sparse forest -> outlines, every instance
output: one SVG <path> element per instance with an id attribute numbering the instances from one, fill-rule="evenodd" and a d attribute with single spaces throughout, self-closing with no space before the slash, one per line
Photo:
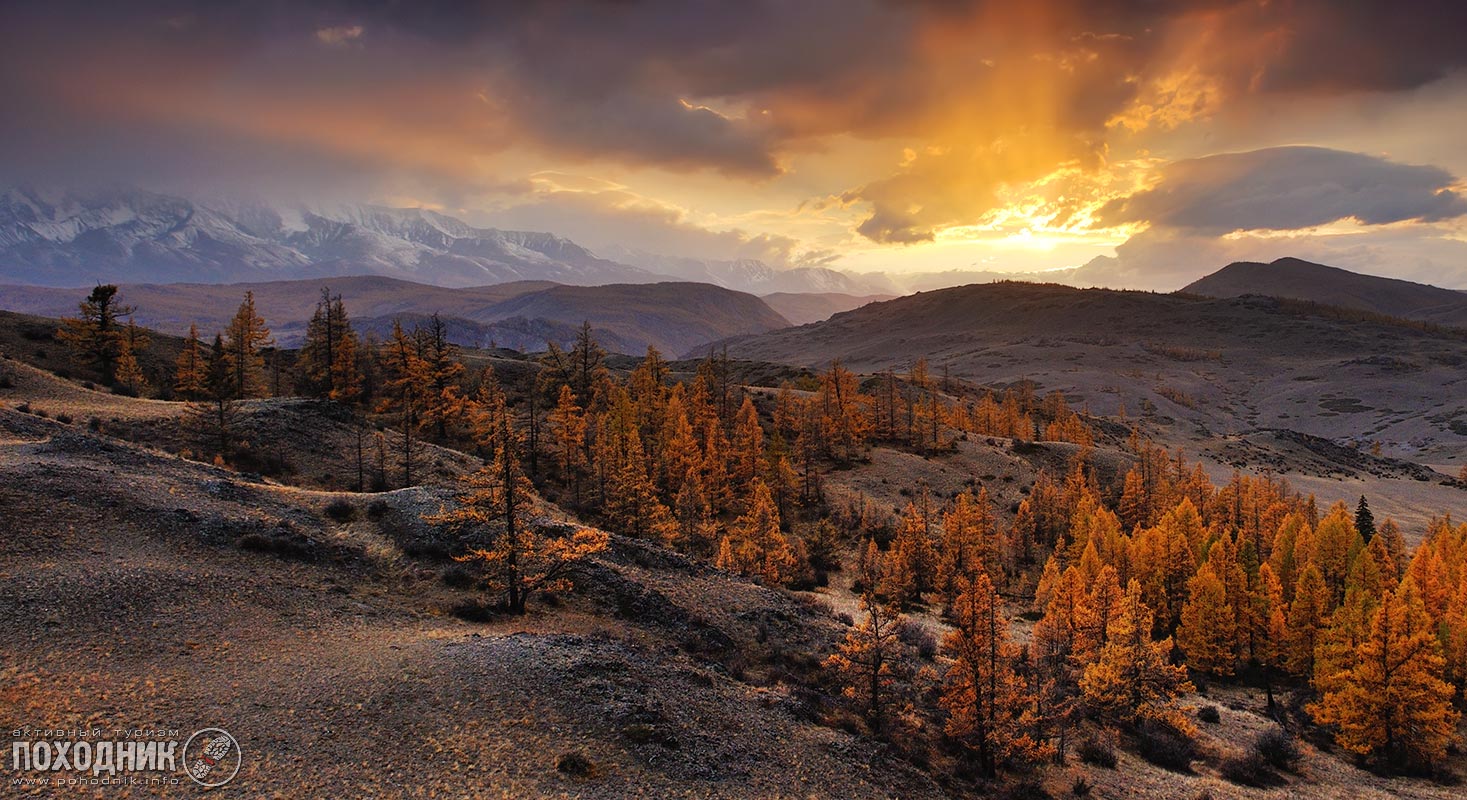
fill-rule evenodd
<path id="1" fill-rule="evenodd" d="M 552 345 L 509 374 L 468 366 L 437 318 L 379 341 L 357 335 L 341 298 L 324 291 L 298 352 L 279 350 L 247 294 L 229 328 L 212 335 L 191 330 L 169 375 L 144 375 L 137 362 L 150 337 L 130 322 L 115 287 L 98 286 L 58 335 L 115 390 L 187 402 L 199 455 L 231 466 L 245 447 L 235 429 L 241 404 L 252 398 L 294 394 L 338 403 L 356 420 L 358 491 L 410 486 L 421 479 L 423 447 L 435 446 L 476 454 L 485 466 L 465 477 L 455 505 L 427 518 L 479 540 L 455 554 L 511 612 L 524 613 L 531 598 L 566 589 L 571 564 L 606 549 L 608 532 L 656 543 L 770 588 L 844 593 L 857 607 L 844 638 L 803 677 L 827 699 L 821 719 L 875 738 L 982 780 L 1025 775 L 1122 735 L 1185 768 L 1196 725 L 1184 699 L 1198 684 L 1233 683 L 1266 691 L 1270 713 L 1288 735 L 1323 735 L 1373 769 L 1431 773 L 1454 746 L 1467 678 L 1467 525 L 1439 517 L 1411 549 L 1395 521 L 1375 518 L 1367 500 L 1325 508 L 1279 479 L 1237 473 L 1219 486 L 1180 452 L 1167 452 L 1115 420 L 1102 424 L 1055 393 L 1037 395 L 1028 383 L 996 391 L 933 373 L 924 359 L 904 371 L 860 376 L 833 362 L 821 373 L 762 388 L 740 384 L 734 362 L 718 351 L 696 363 L 669 363 L 655 350 L 615 368 L 587 324 L 568 351 Z M 1065 471 L 1039 474 L 1015 508 L 998 507 L 981 481 L 950 497 L 914 484 L 899 515 L 875 513 L 823 491 L 832 471 L 859 469 L 877 446 L 934 459 L 979 438 L 1017 449 L 1036 441 L 1074 445 Z M 1090 458 L 1103 439 L 1127 455 L 1130 465 L 1115 481 L 1103 482 Z M 1257 771 L 1289 768 L 1276 736 L 1246 756 Z M 535 521 L 547 501 L 586 524 L 549 532 Z"/>

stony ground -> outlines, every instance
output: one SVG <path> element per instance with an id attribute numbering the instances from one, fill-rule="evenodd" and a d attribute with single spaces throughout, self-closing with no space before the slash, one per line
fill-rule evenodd
<path id="1" fill-rule="evenodd" d="M 122 421 L 163 419 L 178 407 L 96 393 L 48 376 L 26 374 L 22 384 L 0 393 L 0 667 L 0 724 L 21 727 L 223 727 L 238 739 L 245 753 L 239 776 L 216 797 L 508 797 L 913 798 L 973 795 L 972 786 L 938 784 L 886 746 L 818 722 L 799 683 L 846 629 L 836 615 L 856 611 L 844 574 L 814 594 L 765 590 L 649 544 L 621 539 L 579 572 L 576 590 L 523 616 L 468 623 L 449 612 L 478 593 L 445 584 L 444 544 L 419 519 L 447 494 L 443 486 L 361 494 L 322 491 L 234 473 L 90 428 L 91 415 Z M 1269 789 L 1240 788 L 1216 775 L 1219 756 L 1244 747 L 1267 723 L 1258 693 L 1215 685 L 1210 696 L 1187 699 L 1221 707 L 1221 725 L 1200 724 L 1208 757 L 1186 775 L 1160 770 L 1123 747 L 1115 772 L 1074 762 L 1039 776 L 1054 796 L 1068 796 L 1077 776 L 1092 785 L 1091 797 L 1130 798 L 1396 797 L 1459 798 L 1461 787 L 1371 775 L 1337 754 L 1308 747 L 1302 772 Z M 1005 499 L 1046 458 L 1062 464 L 1067 452 L 1013 454 L 1010 443 L 982 441 L 931 462 L 884 449 L 867 465 L 834 475 L 829 485 L 895 509 L 915 475 L 947 495 L 976 475 Z M 7 784 L 3 796 L 194 797 L 196 788 L 21 789 Z M 42 404 L 66 411 L 70 424 L 34 414 Z M 448 472 L 473 466 L 468 457 L 443 461 Z M 581 769 L 561 769 L 569 754 L 581 759 Z M 920 622 L 940 634 L 940 621 L 924 614 Z"/>
<path id="2" fill-rule="evenodd" d="M 580 591 L 527 617 L 469 624 L 443 612 L 464 593 L 443 586 L 438 572 L 402 555 L 393 518 L 429 503 L 408 491 L 353 498 L 360 508 L 377 499 L 392 508 L 375 521 L 332 522 L 321 510 L 338 495 L 244 481 L 231 473 L 9 410 L 0 410 L 0 501 L 10 523 L 0 534 L 0 653 L 5 653 L 0 718 L 12 727 L 226 727 L 246 753 L 240 774 L 220 796 L 547 797 L 937 797 L 932 782 L 867 741 L 802 720 L 797 701 L 771 671 L 768 649 L 825 650 L 840 628 L 835 619 L 774 593 L 697 566 L 657 548 L 624 541 L 582 573 Z M 556 763 L 568 753 L 584 755 L 588 773 L 568 775 Z M 107 788 L 99 796 L 153 796 Z"/>

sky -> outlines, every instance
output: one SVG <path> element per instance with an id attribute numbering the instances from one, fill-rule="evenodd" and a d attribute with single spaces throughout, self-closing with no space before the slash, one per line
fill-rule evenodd
<path id="1" fill-rule="evenodd" d="M 12 0 L 0 9 L 0 92 L 9 108 L 0 125 L 0 180 L 51 185 L 126 183 L 199 195 L 429 207 L 484 225 L 552 231 L 587 245 L 702 258 L 759 258 L 775 265 L 905 273 L 969 270 L 1027 273 L 1073 268 L 1066 281 L 1168 291 L 1232 261 L 1295 256 L 1374 273 L 1467 289 L 1467 2 L 1341 0 L 859 0 L 376 2 L 341 0 L 77 3 Z"/>

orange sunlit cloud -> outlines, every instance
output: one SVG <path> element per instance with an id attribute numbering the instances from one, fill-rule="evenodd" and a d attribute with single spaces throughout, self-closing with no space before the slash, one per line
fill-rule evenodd
<path id="1" fill-rule="evenodd" d="M 383 201 L 413 197 L 489 224 L 561 225 L 625 246 L 690 256 L 701 241 L 720 257 L 751 252 L 786 263 L 850 261 L 895 270 L 960 266 L 1001 254 L 1005 270 L 1051 268 L 1055 259 L 1107 254 L 1140 232 L 1175 222 L 1101 212 L 1180 173 L 1167 165 L 1231 150 L 1349 142 L 1348 151 L 1381 161 L 1333 159 L 1327 165 L 1359 174 L 1283 169 L 1285 175 L 1362 187 L 1353 200 L 1336 198 L 1335 219 L 1368 219 L 1381 212 L 1364 192 L 1381 184 L 1408 209 L 1421 207 L 1432 226 L 1425 236 L 1455 235 L 1455 205 L 1393 195 L 1395 173 L 1433 164 L 1445 170 L 1440 192 L 1467 170 L 1467 157 L 1438 119 L 1424 132 L 1407 116 L 1352 139 L 1335 111 L 1372 98 L 1382 114 L 1425 115 L 1430 109 L 1387 100 L 1437 90 L 1466 107 L 1461 5 L 1430 0 L 1406 15 L 1385 3 L 1186 1 L 1174 3 L 956 2 L 588 3 L 566 2 L 453 8 L 314 2 L 264 9 L 146 2 L 125 10 L 36 5 L 13 8 L 0 28 L 0 86 L 28 113 L 7 131 L 0 166 L 9 180 L 150 180 L 306 196 L 349 191 Z M 1275 191 L 1281 187 L 1229 173 L 1222 179 Z M 960 246 L 964 262 L 944 264 Z M 1219 146 L 1224 135 L 1247 148 Z"/>

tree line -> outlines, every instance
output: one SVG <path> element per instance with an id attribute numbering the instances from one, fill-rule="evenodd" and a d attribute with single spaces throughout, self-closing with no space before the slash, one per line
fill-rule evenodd
<path id="1" fill-rule="evenodd" d="M 1342 504 L 1324 511 L 1279 479 L 1238 475 L 1215 487 L 1200 467 L 1131 435 L 1134 463 L 1114 491 L 1099 486 L 1088 458 L 1095 433 L 1058 393 L 1037 398 L 1026 385 L 995 395 L 932 376 L 926 361 L 863 379 L 835 362 L 808 384 L 757 391 L 739 385 L 727 355 L 712 354 L 680 377 L 653 347 L 628 374 L 616 375 L 587 323 L 568 350 L 551 343 L 522 378 L 506 386 L 488 366 L 471 375 L 439 318 L 371 343 L 354 333 L 342 299 L 323 292 L 295 364 L 294 392 L 339 402 L 393 423 L 402 485 L 414 484 L 418 449 L 425 440 L 481 454 L 487 466 L 467 478 L 456 507 L 432 519 L 473 531 L 492 524 L 506 532 L 468 550 L 513 610 L 522 611 L 530 594 L 560 585 L 566 564 L 607 546 L 605 535 L 587 528 L 546 536 L 525 523 L 538 495 L 550 496 L 614 533 L 652 539 L 769 586 L 805 587 L 838 568 L 845 548 L 857 551 L 853 583 L 863 614 L 824 665 L 848 701 L 876 731 L 934 729 L 971 752 L 984 773 L 1063 756 L 1086 717 L 1123 729 L 1158 724 L 1187 732 L 1176 703 L 1196 675 L 1256 682 L 1273 698 L 1276 684 L 1309 694 L 1306 712 L 1348 750 L 1394 765 L 1431 765 L 1452 742 L 1467 671 L 1467 526 L 1437 519 L 1413 552 L 1394 521 L 1375 522 L 1363 497 L 1354 514 Z M 943 500 L 922 488 L 892 523 L 861 508 L 842 508 L 823 492 L 823 474 L 865 459 L 878 444 L 938 455 L 969 435 L 1080 444 L 1061 480 L 1042 473 L 1006 522 L 981 485 Z M 177 361 L 173 393 L 202 409 L 224 454 L 236 401 L 282 390 L 262 359 L 272 338 L 248 293 L 233 321 L 206 346 L 193 329 Z M 80 356 L 122 381 L 141 341 L 113 287 L 98 287 L 63 331 Z M 950 624 L 934 666 L 921 667 L 905 637 L 907 613 L 933 608 Z M 1041 613 L 1028 642 L 1017 645 L 1008 634 L 1012 598 L 1032 599 Z"/>

